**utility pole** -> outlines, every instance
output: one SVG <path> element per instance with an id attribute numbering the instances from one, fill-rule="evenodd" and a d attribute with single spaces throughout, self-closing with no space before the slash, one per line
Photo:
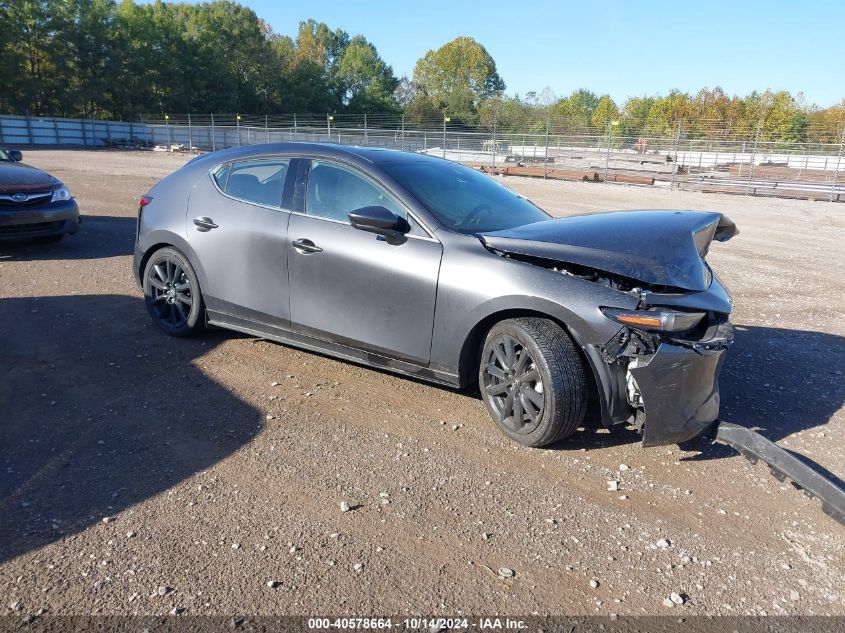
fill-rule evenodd
<path id="1" fill-rule="evenodd" d="M 493 166 L 494 168 L 496 163 L 497 147 L 497 130 L 498 108 L 498 102 L 494 111 L 493 128 L 493 137 L 492 141 L 493 145 L 492 150 L 493 154 L 492 159 Z"/>
<path id="2" fill-rule="evenodd" d="M 830 202 L 839 201 L 839 195 L 836 191 L 840 169 L 840 165 L 843 157 L 843 147 L 845 147 L 845 125 L 844 123 L 842 133 L 840 139 L 839 149 L 838 154 L 836 167 L 834 173 L 830 198 Z"/>
<path id="3" fill-rule="evenodd" d="M 751 155 L 751 162 L 750 160 L 748 179 L 745 195 L 748 196 L 751 190 L 755 164 L 756 160 L 757 147 L 760 139 L 762 123 L 762 119 L 760 119 L 757 125 L 754 142 Z"/>
<path id="4" fill-rule="evenodd" d="M 548 164 L 549 138 L 549 119 L 547 113 L 546 124 L 545 143 L 544 166 L 544 180 L 547 179 L 548 169 Z"/>
<path id="5" fill-rule="evenodd" d="M 676 128 L 674 140 L 673 155 L 673 163 L 672 178 L 670 187 L 674 188 L 676 177 L 678 170 L 678 150 L 679 142 L 681 131 L 681 121 L 679 120 L 676 124 Z"/>

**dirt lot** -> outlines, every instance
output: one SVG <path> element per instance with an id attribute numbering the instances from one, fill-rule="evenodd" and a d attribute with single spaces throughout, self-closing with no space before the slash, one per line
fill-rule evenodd
<path id="1" fill-rule="evenodd" d="M 130 267 L 137 199 L 149 186 L 185 161 L 184 157 L 122 152 L 31 151 L 24 158 L 68 183 L 85 216 L 80 233 L 56 245 L 0 246 L 0 609 L 0 613 L 162 614 L 178 608 L 189 614 L 611 614 L 845 614 L 845 530 L 823 514 L 819 505 L 728 450 L 641 449 L 631 431 L 608 433 L 591 426 L 552 450 L 524 449 L 499 435 L 477 398 L 235 334 L 216 332 L 195 340 L 171 340 L 158 332 L 147 315 Z M 723 418 L 754 427 L 840 476 L 845 475 L 845 205 L 684 193 L 632 187 L 506 179 L 507 183 L 558 215 L 616 208 L 679 208 L 724 210 L 742 229 L 735 241 L 713 245 L 711 262 L 734 292 L 738 333 L 723 378 Z M 684 606 L 663 605 L 672 591 L 685 596 Z M 513 578 L 499 579 L 496 569 L 513 568 Z M 607 480 L 619 480 L 620 491 L 608 492 Z M 341 513 L 342 500 L 355 509 Z"/>

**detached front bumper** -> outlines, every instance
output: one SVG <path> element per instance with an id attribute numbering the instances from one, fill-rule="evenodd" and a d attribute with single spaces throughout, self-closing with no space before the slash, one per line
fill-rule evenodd
<path id="1" fill-rule="evenodd" d="M 78 230 L 80 223 L 79 209 L 75 200 L 71 199 L 66 201 L 51 203 L 42 206 L 28 207 L 0 207 L 0 241 L 9 241 L 42 237 L 48 237 L 67 233 L 72 234 Z"/>
<path id="2" fill-rule="evenodd" d="M 698 436 L 718 420 L 720 402 L 718 378 L 727 351 L 724 347 L 720 349 L 695 349 L 674 344 L 662 342 L 654 354 L 645 358 L 638 366 L 629 369 L 639 391 L 644 409 L 643 446 L 648 447 L 679 443 Z"/>

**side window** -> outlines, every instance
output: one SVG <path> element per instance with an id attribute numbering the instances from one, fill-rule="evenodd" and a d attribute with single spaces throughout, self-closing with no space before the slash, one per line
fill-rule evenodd
<path id="1" fill-rule="evenodd" d="M 230 164 L 225 190 L 231 196 L 248 201 L 275 207 L 280 207 L 288 168 L 290 163 L 290 159 L 257 159 Z"/>
<path id="2" fill-rule="evenodd" d="M 405 209 L 391 196 L 381 188 L 354 171 L 334 163 L 323 161 L 313 160 L 308 180 L 306 199 L 306 214 L 315 216 L 347 222 L 349 212 L 368 206 L 381 206 L 402 217 L 408 217 Z"/>

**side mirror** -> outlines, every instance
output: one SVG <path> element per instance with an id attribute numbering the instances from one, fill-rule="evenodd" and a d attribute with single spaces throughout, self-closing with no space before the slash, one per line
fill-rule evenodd
<path id="1" fill-rule="evenodd" d="M 367 206 L 348 213 L 348 219 L 353 227 L 365 231 L 388 236 L 393 236 L 406 233 L 410 230 L 410 226 L 406 220 L 381 206 Z"/>
<path id="2" fill-rule="evenodd" d="M 12 161 L 18 162 L 22 161 L 23 156 L 21 150 L 8 150 L 7 154 Z"/>

